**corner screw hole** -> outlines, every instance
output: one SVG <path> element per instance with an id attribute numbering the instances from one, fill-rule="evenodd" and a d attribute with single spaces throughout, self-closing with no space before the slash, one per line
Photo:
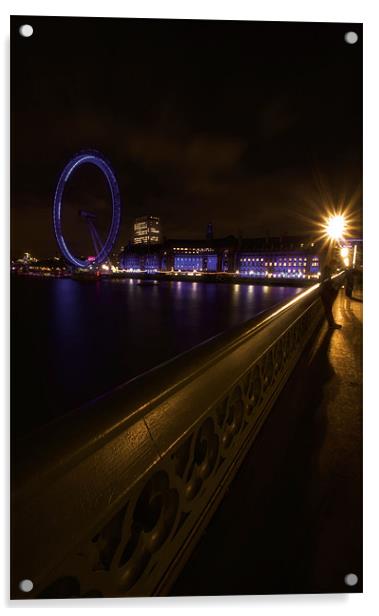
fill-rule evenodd
<path id="1" fill-rule="evenodd" d="M 21 580 L 19 584 L 19 589 L 23 592 L 27 593 L 31 591 L 32 590 L 34 586 L 33 582 L 29 579 L 23 579 L 25 580 Z"/>
<path id="2" fill-rule="evenodd" d="M 32 36 L 33 32 L 33 27 L 29 24 L 22 24 L 19 29 L 19 33 L 22 37 L 26 37 L 27 38 Z"/>
<path id="3" fill-rule="evenodd" d="M 355 586 L 358 582 L 358 577 L 357 575 L 353 573 L 350 573 L 345 576 L 344 581 L 347 586 Z"/>
<path id="4" fill-rule="evenodd" d="M 345 33 L 344 38 L 345 42 L 351 45 L 355 44 L 358 40 L 358 35 L 356 32 L 352 31 L 349 31 Z"/>

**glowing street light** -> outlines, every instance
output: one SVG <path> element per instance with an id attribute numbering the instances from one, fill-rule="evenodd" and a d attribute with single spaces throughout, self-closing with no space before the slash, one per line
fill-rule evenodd
<path id="1" fill-rule="evenodd" d="M 331 240 L 338 241 L 342 239 L 344 234 L 346 230 L 346 223 L 344 215 L 333 215 L 327 219 L 325 227 L 326 233 Z"/>
<path id="2" fill-rule="evenodd" d="M 348 268 L 350 266 L 349 249 L 347 246 L 342 246 L 340 249 L 340 255 L 342 259 L 345 266 L 346 267 Z"/>

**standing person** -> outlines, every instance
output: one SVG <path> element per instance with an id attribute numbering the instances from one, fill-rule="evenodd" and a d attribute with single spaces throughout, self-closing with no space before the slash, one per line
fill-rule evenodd
<path id="1" fill-rule="evenodd" d="M 334 286 L 331 278 L 332 272 L 330 265 L 326 264 L 322 270 L 321 279 L 321 283 L 320 296 L 324 307 L 326 319 L 327 319 L 330 329 L 341 329 L 342 325 L 338 324 L 335 320 L 333 314 L 332 307 L 338 293 Z"/>
<path id="2" fill-rule="evenodd" d="M 345 293 L 347 297 L 351 299 L 352 297 L 353 290 L 354 286 L 354 272 L 353 268 L 349 267 L 346 271 L 345 280 Z"/>

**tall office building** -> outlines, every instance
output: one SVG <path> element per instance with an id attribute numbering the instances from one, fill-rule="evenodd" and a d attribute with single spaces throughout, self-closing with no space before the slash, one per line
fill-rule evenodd
<path id="1" fill-rule="evenodd" d="M 144 216 L 135 219 L 134 226 L 133 240 L 133 244 L 142 244 L 147 245 L 160 243 L 161 236 L 160 229 L 160 218 L 153 216 Z"/>

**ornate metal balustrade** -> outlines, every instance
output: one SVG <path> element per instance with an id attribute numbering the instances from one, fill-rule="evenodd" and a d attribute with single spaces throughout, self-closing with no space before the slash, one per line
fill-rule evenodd
<path id="1" fill-rule="evenodd" d="M 123 386 L 104 397 L 48 426 L 15 448 L 12 513 L 12 598 L 42 598 L 161 595 L 166 594 L 208 522 L 310 338 L 324 316 L 317 284 L 290 301 L 258 316 L 242 326 L 213 339 Z M 26 594 L 18 587 L 22 579 L 33 580 L 33 590 Z"/>

